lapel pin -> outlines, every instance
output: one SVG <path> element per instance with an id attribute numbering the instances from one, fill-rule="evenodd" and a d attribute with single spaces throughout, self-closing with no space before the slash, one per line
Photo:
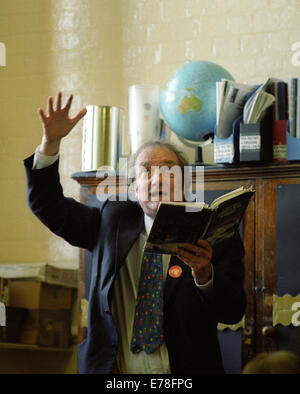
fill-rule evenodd
<path id="1" fill-rule="evenodd" d="M 178 265 L 174 265 L 170 267 L 168 272 L 171 277 L 174 278 L 179 278 L 181 276 L 182 272 L 182 268 Z"/>

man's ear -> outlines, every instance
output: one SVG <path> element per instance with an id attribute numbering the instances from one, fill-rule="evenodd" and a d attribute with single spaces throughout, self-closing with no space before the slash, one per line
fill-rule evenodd
<path id="1" fill-rule="evenodd" d="M 137 179 L 134 179 L 133 184 L 133 189 L 137 197 L 138 191 L 138 184 L 136 180 Z"/>

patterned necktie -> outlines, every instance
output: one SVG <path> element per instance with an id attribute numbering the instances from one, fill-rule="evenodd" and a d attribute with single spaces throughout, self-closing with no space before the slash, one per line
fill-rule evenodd
<path id="1" fill-rule="evenodd" d="M 163 281 L 162 258 L 161 254 L 156 254 L 144 253 L 143 258 L 137 299 L 134 319 L 132 339 L 130 348 L 133 353 L 138 353 L 144 350 L 147 353 L 151 353 L 160 347 L 163 342 Z"/>

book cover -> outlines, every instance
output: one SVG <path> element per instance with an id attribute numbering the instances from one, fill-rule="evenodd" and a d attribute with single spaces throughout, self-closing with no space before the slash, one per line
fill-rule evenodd
<path id="1" fill-rule="evenodd" d="M 287 149 L 286 140 L 286 134 L 287 124 L 288 120 L 287 119 L 283 120 L 275 120 L 273 123 L 273 161 L 276 162 L 282 162 L 286 161 L 286 153 Z"/>
<path id="2" fill-rule="evenodd" d="M 279 81 L 278 83 L 277 92 L 277 98 L 278 116 L 277 120 L 284 120 L 288 119 L 287 108 L 287 83 L 283 81 Z"/>
<path id="3" fill-rule="evenodd" d="M 289 132 L 291 136 L 296 137 L 296 112 L 297 106 L 296 108 L 297 83 L 297 79 L 295 78 L 290 78 L 288 82 L 288 110 L 289 128 Z"/>
<path id="4" fill-rule="evenodd" d="M 296 102 L 295 107 L 296 105 L 296 116 L 295 114 L 296 120 L 295 119 L 296 124 L 296 138 L 300 139 L 300 78 L 297 78 L 297 89 Z"/>
<path id="5" fill-rule="evenodd" d="M 207 240 L 212 246 L 220 242 L 233 236 L 239 225 L 254 191 L 252 187 L 248 188 L 242 187 L 224 195 L 215 200 L 209 207 L 204 203 L 177 203 L 161 202 L 144 248 L 146 252 L 176 255 L 176 248 L 186 243 L 190 243 L 194 244 L 201 238 Z"/>

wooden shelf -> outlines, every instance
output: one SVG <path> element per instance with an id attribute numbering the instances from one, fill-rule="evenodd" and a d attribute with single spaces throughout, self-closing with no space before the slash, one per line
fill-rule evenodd
<path id="1" fill-rule="evenodd" d="M 72 352 L 72 347 L 65 348 L 51 347 L 42 346 L 36 345 L 24 344 L 18 343 L 0 342 L 0 349 L 20 350 L 24 350 L 45 351 L 64 352 Z"/>
<path id="2" fill-rule="evenodd" d="M 255 163 L 257 164 L 244 163 L 236 164 L 204 166 L 204 179 L 208 181 L 239 180 L 254 178 L 272 178 L 276 179 L 288 176 L 291 177 L 299 177 L 300 171 L 300 162 L 287 162 L 283 163 Z M 128 179 L 122 174 L 117 172 L 115 173 L 104 173 L 93 171 L 87 172 L 78 172 L 71 175 L 71 178 L 75 180 L 83 187 L 96 187 L 105 178 L 107 185 L 118 185 L 122 187 L 129 185 L 132 179 Z M 193 168 L 193 176 L 194 178 L 196 165 L 191 165 Z"/>

